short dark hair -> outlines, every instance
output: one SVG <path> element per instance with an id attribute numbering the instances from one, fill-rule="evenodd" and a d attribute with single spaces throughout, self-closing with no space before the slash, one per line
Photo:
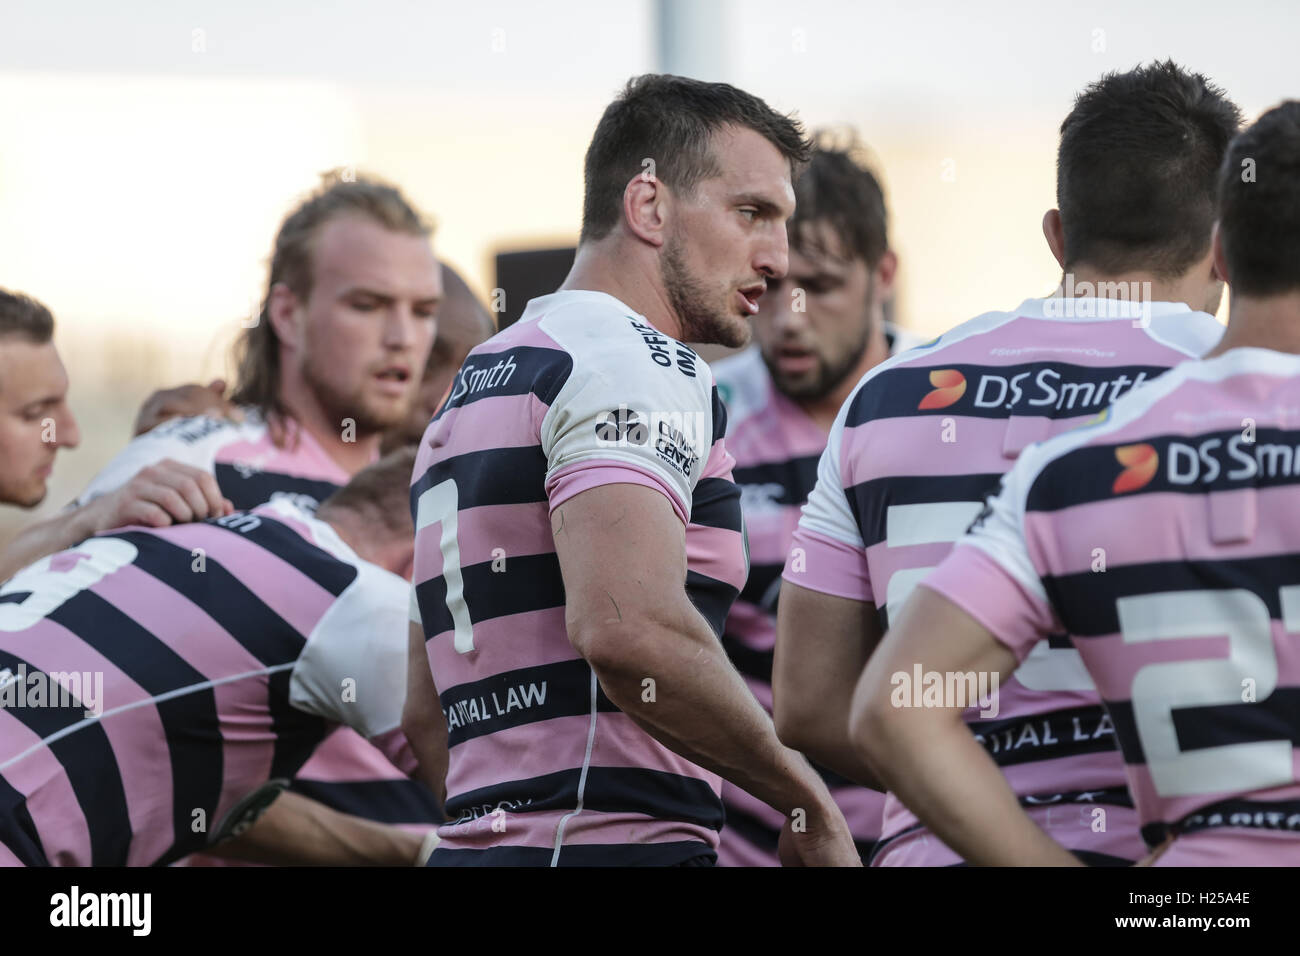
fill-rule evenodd
<path id="1" fill-rule="evenodd" d="M 1170 59 L 1126 72 L 1110 72 L 1081 92 L 1061 127 L 1057 174 L 1057 198 L 1064 234 L 1064 256 L 1066 269 L 1082 262 L 1112 274 L 1143 268 L 1163 278 L 1176 278 L 1207 253 L 1215 214 L 1216 175 L 1229 142 L 1241 123 L 1241 113 L 1224 92 L 1202 75 L 1186 72 Z"/>
<path id="2" fill-rule="evenodd" d="M 1300 101 L 1288 100 L 1270 110 L 1231 142 L 1219 174 L 1219 231 L 1232 289 L 1237 294 L 1264 296 L 1300 290 Z"/>
<path id="3" fill-rule="evenodd" d="M 595 241 L 609 233 L 620 220 L 624 190 L 633 176 L 645 171 L 643 160 L 653 159 L 655 177 L 683 195 L 689 195 L 698 183 L 721 172 L 711 151 L 712 135 L 726 124 L 748 128 L 762 135 L 790 162 L 793 179 L 808 159 L 810 146 L 797 119 L 777 113 L 761 99 L 726 83 L 710 83 L 667 74 L 646 74 L 632 78 L 617 98 L 607 107 L 598 124 L 584 159 L 585 190 L 581 241 Z"/>
<path id="4" fill-rule="evenodd" d="M 50 310 L 39 301 L 20 292 L 10 292 L 0 288 L 0 337 L 16 337 L 36 345 L 45 344 L 52 339 L 54 321 Z"/>
<path id="5" fill-rule="evenodd" d="M 814 136 L 814 149 L 810 160 L 796 184 L 796 210 L 788 225 L 790 245 L 797 249 L 826 254 L 815 228 L 824 221 L 839 239 L 844 256 L 863 260 L 870 267 L 874 267 L 888 249 L 887 216 L 884 193 L 866 158 L 865 149 L 854 134 L 820 130 Z"/>
<path id="6" fill-rule="evenodd" d="M 410 503 L 410 486 L 417 450 L 412 446 L 405 446 L 386 455 L 356 473 L 347 483 L 324 500 L 317 509 L 317 517 L 326 521 L 339 512 L 350 511 L 364 519 L 367 527 L 385 532 L 387 536 L 414 536 L 414 527 Z"/>

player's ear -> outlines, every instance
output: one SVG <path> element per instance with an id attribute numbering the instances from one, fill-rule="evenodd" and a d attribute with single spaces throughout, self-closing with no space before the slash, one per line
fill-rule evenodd
<path id="1" fill-rule="evenodd" d="M 1048 245 L 1053 255 L 1063 270 L 1065 268 L 1064 257 L 1064 243 L 1063 228 L 1059 209 L 1052 208 L 1045 213 L 1042 222 L 1043 232 Z"/>
<path id="2" fill-rule="evenodd" d="M 885 301 L 892 297 L 897 268 L 897 255 L 891 250 L 887 249 L 882 255 L 874 269 L 875 277 L 875 284 L 881 301 Z"/>
<path id="3" fill-rule="evenodd" d="M 630 231 L 637 237 L 656 247 L 662 246 L 665 242 L 667 222 L 666 211 L 666 190 L 658 178 L 646 170 L 633 177 L 626 186 L 623 196 L 623 208 L 624 218 Z"/>
<path id="4" fill-rule="evenodd" d="M 270 322 L 277 338 L 282 344 L 296 349 L 300 344 L 300 334 L 298 318 L 299 306 L 298 298 L 285 283 L 276 283 L 271 289 L 267 311 Z"/>
<path id="5" fill-rule="evenodd" d="M 1227 268 L 1226 257 L 1223 246 L 1219 224 L 1216 220 L 1212 231 L 1211 248 L 1213 274 L 1212 278 L 1222 281 L 1231 285 Z"/>

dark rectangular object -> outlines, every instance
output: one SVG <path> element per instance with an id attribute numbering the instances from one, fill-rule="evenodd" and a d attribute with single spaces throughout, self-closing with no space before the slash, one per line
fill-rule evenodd
<path id="1" fill-rule="evenodd" d="M 556 291 L 572 267 L 576 252 L 575 247 L 566 247 L 498 253 L 495 258 L 496 290 L 493 297 L 504 294 L 503 308 L 498 314 L 498 328 L 502 329 L 518 321 L 529 300 Z"/>

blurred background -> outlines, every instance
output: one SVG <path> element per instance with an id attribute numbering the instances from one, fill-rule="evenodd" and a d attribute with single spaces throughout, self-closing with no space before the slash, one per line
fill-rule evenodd
<path id="1" fill-rule="evenodd" d="M 391 179 L 436 220 L 435 248 L 490 303 L 499 253 L 572 246 L 580 225 L 583 153 L 600 112 L 629 76 L 654 69 L 732 82 L 799 116 L 810 127 L 853 125 L 872 150 L 888 196 L 892 243 L 902 259 L 895 318 L 916 332 L 931 336 L 975 314 L 1050 292 L 1060 276 L 1039 231 L 1042 212 L 1053 205 L 1056 132 L 1078 89 L 1104 72 L 1170 56 L 1222 84 L 1250 118 L 1298 90 L 1294 43 L 1300 32 L 1300 4 L 1285 0 L 1232 8 L 1168 0 L 1088 2 L 1063 11 L 1033 0 L 866 3 L 828 0 L 480 0 L 470 4 L 429 0 L 120 0 L 4 0 L 0 7 L 0 286 L 27 292 L 51 306 L 84 438 L 81 448 L 60 455 L 42 515 L 63 506 L 127 439 L 140 400 L 157 387 L 223 375 L 240 321 L 258 308 L 274 231 L 288 208 L 329 168 L 348 167 Z M 0 507 L 0 543 L 33 515 Z"/>

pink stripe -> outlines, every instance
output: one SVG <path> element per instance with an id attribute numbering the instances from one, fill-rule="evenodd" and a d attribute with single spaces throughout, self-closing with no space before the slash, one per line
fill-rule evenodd
<path id="1" fill-rule="evenodd" d="M 0 867 L 6 868 L 21 867 L 24 865 L 15 854 L 12 853 L 5 844 L 0 844 Z"/>
<path id="2" fill-rule="evenodd" d="M 514 780 L 524 780 L 563 770 L 582 766 L 590 721 L 588 714 L 556 718 L 498 731 L 490 736 L 475 738 L 451 749 L 451 759 L 447 777 L 448 795 L 457 795 Z"/>
<path id="3" fill-rule="evenodd" d="M 490 436 L 490 449 L 537 447 L 541 455 L 539 442 L 540 424 L 549 409 L 533 393 L 521 395 L 504 395 L 480 399 L 468 405 L 448 409 L 426 432 L 421 446 L 437 452 L 440 461 L 471 452 L 484 451 L 485 436 Z"/>
<path id="4" fill-rule="evenodd" d="M 865 554 L 861 548 L 846 544 L 800 526 L 793 535 L 791 549 L 782 577 L 793 584 L 824 593 L 859 601 L 870 602 L 875 601 Z"/>
<path id="5" fill-rule="evenodd" d="M 615 844 L 653 844 L 694 840 L 716 848 L 718 837 L 717 832 L 704 827 L 673 821 L 658 820 L 641 814 L 623 813 L 606 813 L 585 810 L 564 822 L 564 846 Z M 572 809 L 542 812 L 524 813 L 505 812 L 503 818 L 482 817 L 472 823 L 443 825 L 438 831 L 442 840 L 440 849 L 484 849 L 497 846 L 554 847 L 560 819 L 572 813 Z M 499 828 L 504 826 L 504 832 L 493 832 L 494 822 Z"/>
<path id="6" fill-rule="evenodd" d="M 454 649 L 451 630 L 445 631 L 427 641 L 435 684 L 442 691 L 470 682 L 522 668 L 579 659 L 579 655 L 564 636 L 567 632 L 564 625 L 565 610 L 563 606 L 494 618 L 473 625 L 475 650 L 472 654 L 461 654 Z"/>
<path id="7" fill-rule="evenodd" d="M 1033 808 L 1028 811 L 1029 816 L 1057 842 L 1069 850 L 1099 853 L 1124 859 L 1137 860 L 1146 855 L 1146 849 L 1140 837 L 1137 816 L 1132 810 L 1120 807 L 1106 807 L 1105 831 L 1094 831 L 1091 804 L 1070 804 L 1058 806 Z M 923 829 L 893 841 L 873 861 L 873 866 L 952 866 L 962 859 L 928 830 Z"/>
<path id="8" fill-rule="evenodd" d="M 268 431 L 256 441 L 237 441 L 218 448 L 214 462 L 224 464 L 244 463 L 255 464 L 259 469 L 308 479 L 326 481 L 341 485 L 348 482 L 350 475 L 326 453 L 314 436 L 300 427 L 294 427 L 284 449 L 276 447 Z"/>
<path id="9" fill-rule="evenodd" d="M 219 562 L 245 586 L 302 635 L 309 634 L 334 601 L 334 596 L 292 565 L 253 543 L 217 526 L 202 524 L 188 524 L 156 530 L 152 533 L 185 549 L 204 548 L 208 559 Z"/>
<path id="10" fill-rule="evenodd" d="M 751 508 L 745 511 L 745 521 L 750 544 L 750 559 L 753 564 L 784 564 L 789 551 L 789 546 L 799 522 L 802 504 L 778 506 L 759 510 Z"/>
<path id="11" fill-rule="evenodd" d="M 1190 833 L 1176 838 L 1173 844 L 1152 865 L 1159 867 L 1295 866 L 1300 858 L 1300 835 L 1282 832 L 1256 832 L 1240 829 L 1231 830 L 1220 829 Z"/>
<path id="12" fill-rule="evenodd" d="M 827 444 L 827 435 L 799 408 L 768 386 L 768 402 L 760 410 L 740 421 L 727 437 L 727 444 L 738 465 L 745 467 L 766 463 L 783 463 L 793 458 L 821 454 Z"/>
<path id="13" fill-rule="evenodd" d="M 134 837 L 129 848 L 128 865 L 151 864 L 172 842 L 172 794 L 170 786 L 158 786 L 159 780 L 170 781 L 171 774 L 170 759 L 165 745 L 158 745 L 167 738 L 156 706 L 149 702 L 109 716 L 109 712 L 127 705 L 151 701 L 151 695 L 88 644 L 62 626 L 44 618 L 24 632 L 24 655 L 31 665 L 45 671 L 84 671 L 103 674 L 103 717 L 98 721 L 109 741 L 121 777 Z"/>
<path id="14" fill-rule="evenodd" d="M 127 565 L 96 583 L 92 590 L 152 634 L 193 668 L 209 679 L 262 669 L 261 662 L 196 606 L 153 576 L 133 565 Z"/>
<path id="15" fill-rule="evenodd" d="M 340 726 L 329 734 L 318 746 L 296 775 L 298 780 L 328 783 L 339 783 L 406 780 L 406 775 L 400 771 L 373 745 L 351 728 Z"/>
<path id="16" fill-rule="evenodd" d="M 1094 548 L 1105 546 L 1107 567 L 1173 561 L 1223 561 L 1294 553 L 1297 526 L 1295 516 L 1296 487 L 1290 486 L 1258 489 L 1252 488 L 1192 495 L 1174 492 L 1155 492 L 1127 498 L 1117 497 L 1047 512 L 1028 512 L 1025 516 L 1025 538 L 1032 561 L 1040 573 L 1067 574 L 1092 570 Z M 1249 496 L 1256 496 L 1257 515 L 1266 516 L 1253 527 L 1253 535 L 1249 541 L 1227 544 L 1210 541 L 1210 505 L 1227 508 Z"/>
<path id="17" fill-rule="evenodd" d="M 538 320 L 530 318 L 526 321 L 520 321 L 510 326 L 476 347 L 469 353 L 471 357 L 483 354 L 495 354 L 519 347 L 547 348 L 562 352 L 566 351 L 551 337 L 543 331 Z M 550 313 L 543 313 L 539 318 Z"/>
<path id="18" fill-rule="evenodd" d="M 1145 823 L 1160 821 L 1171 823 L 1177 822 L 1197 811 L 1224 800 L 1237 798 L 1248 795 L 1238 790 L 1227 790 L 1213 793 L 1176 797 L 1162 797 L 1157 792 L 1148 765 L 1142 764 L 1126 766 L 1131 793 Z M 1283 801 L 1300 799 L 1300 783 L 1261 791 L 1247 792 L 1250 800 L 1269 801 Z M 1300 780 L 1300 752 L 1292 749 L 1293 779 Z"/>
<path id="19" fill-rule="evenodd" d="M 26 805 L 42 843 L 42 848 L 50 864 L 58 866 L 90 866 L 92 858 L 89 829 L 73 789 L 60 762 L 47 747 L 38 747 L 21 760 L 2 770 L 5 781 L 26 797 Z M 39 744 L 42 739 L 9 713 L 0 709 L 0 739 L 3 743 L 6 760 Z"/>
<path id="20" fill-rule="evenodd" d="M 220 719 L 223 744 L 222 786 L 215 820 L 220 820 L 242 799 L 269 780 L 271 774 L 275 740 L 269 706 L 269 685 L 265 675 L 213 687 L 215 702 Z"/>
<path id="21" fill-rule="evenodd" d="M 457 517 L 457 539 L 462 568 L 495 561 L 497 548 L 505 552 L 505 571 L 501 572 L 503 585 L 509 586 L 510 559 L 523 556 L 553 554 L 555 550 L 550 523 L 545 511 L 536 503 L 484 505 L 459 511 Z M 415 536 L 415 565 L 418 569 L 419 584 L 438 577 L 443 573 L 443 558 L 441 548 L 441 522 L 427 526 Z"/>
<path id="22" fill-rule="evenodd" d="M 680 520 L 685 524 L 688 520 L 688 512 L 678 493 L 671 488 L 652 472 L 630 462 L 609 460 L 585 460 L 562 468 L 551 474 L 546 481 L 546 491 L 552 512 L 574 496 L 592 488 L 610 484 L 631 484 L 640 485 L 660 492 L 667 498 Z"/>
<path id="23" fill-rule="evenodd" d="M 398 727 L 371 738 L 370 742 L 395 768 L 408 777 L 413 777 L 418 769 L 418 761 L 404 732 Z"/>
<path id="24" fill-rule="evenodd" d="M 735 460 L 725 446 L 725 439 L 718 439 L 711 447 L 700 480 L 707 478 L 720 477 L 730 480 L 732 476 Z"/>
<path id="25" fill-rule="evenodd" d="M 732 585 L 739 590 L 744 587 L 746 576 L 746 567 L 744 555 L 744 538 L 741 532 L 691 523 L 687 529 L 685 537 L 685 549 L 689 569 L 718 581 Z"/>
<path id="26" fill-rule="evenodd" d="M 772 615 L 752 603 L 738 599 L 733 606 L 726 625 L 726 634 L 749 648 L 760 652 L 773 650 L 775 645 L 775 623 Z"/>
<path id="27" fill-rule="evenodd" d="M 669 750 L 636 725 L 626 714 L 619 712 L 601 712 L 598 717 L 590 765 L 603 767 L 648 768 L 704 781 L 716 793 L 720 793 L 721 777 Z"/>
<path id="28" fill-rule="evenodd" d="M 1050 605 L 1039 596 L 1025 589 L 985 552 L 972 544 L 955 546 L 949 557 L 918 586 L 930 589 L 958 606 L 1011 650 L 1022 661 L 1044 634 L 1062 631 Z"/>

